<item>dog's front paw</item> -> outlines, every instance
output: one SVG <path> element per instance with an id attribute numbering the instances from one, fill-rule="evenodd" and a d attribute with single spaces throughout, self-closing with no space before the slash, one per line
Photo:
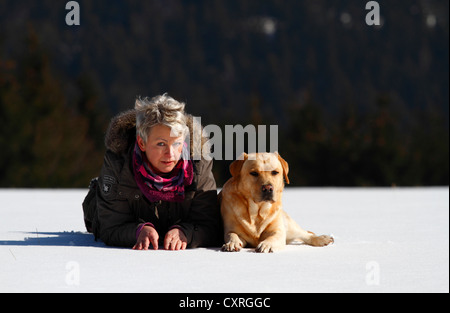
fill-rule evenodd
<path id="1" fill-rule="evenodd" d="M 241 243 L 237 243 L 233 241 L 229 241 L 229 242 L 223 245 L 222 247 L 222 251 L 229 252 L 238 252 L 242 249 L 242 245 Z"/>
<path id="2" fill-rule="evenodd" d="M 263 253 L 273 253 L 274 251 L 274 249 L 272 245 L 271 244 L 264 241 L 260 243 L 259 243 L 255 250 L 256 252 Z"/>
<path id="3" fill-rule="evenodd" d="M 311 239 L 311 245 L 314 246 L 321 247 L 329 245 L 330 243 L 334 243 L 334 238 L 330 236 L 324 235 L 320 236 L 316 236 Z"/>

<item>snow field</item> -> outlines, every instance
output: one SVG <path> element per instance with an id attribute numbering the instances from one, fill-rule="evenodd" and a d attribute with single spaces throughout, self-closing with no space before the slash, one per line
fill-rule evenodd
<path id="1" fill-rule="evenodd" d="M 81 204 L 88 190 L 0 190 L 0 292 L 191 292 L 195 293 L 214 292 L 288 293 L 299 292 L 449 292 L 449 187 L 435 188 L 382 188 L 378 189 L 350 188 L 286 188 L 283 197 L 284 208 L 302 227 L 318 234 L 334 234 L 335 244 L 321 249 L 300 244 L 289 245 L 284 251 L 271 254 L 258 254 L 249 249 L 236 253 L 224 253 L 218 249 L 197 249 L 182 251 L 144 251 L 107 247 L 103 243 L 94 241 L 93 236 L 85 232 Z"/>

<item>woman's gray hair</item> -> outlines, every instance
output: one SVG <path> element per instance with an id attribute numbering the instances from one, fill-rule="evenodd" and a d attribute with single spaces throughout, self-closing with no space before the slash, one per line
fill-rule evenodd
<path id="1" fill-rule="evenodd" d="M 186 124 L 186 118 L 184 109 L 186 105 L 182 102 L 179 102 L 166 94 L 164 94 L 150 98 L 137 98 L 135 103 L 136 117 L 136 129 L 137 133 L 144 141 L 146 143 L 150 131 L 153 126 L 160 125 L 164 125 L 171 128 L 171 134 L 175 137 L 186 136 L 188 132 Z"/>

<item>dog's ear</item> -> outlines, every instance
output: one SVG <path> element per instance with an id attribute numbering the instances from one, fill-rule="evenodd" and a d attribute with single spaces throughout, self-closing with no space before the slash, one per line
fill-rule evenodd
<path id="1" fill-rule="evenodd" d="M 239 158 L 232 163 L 231 164 L 229 168 L 230 170 L 231 175 L 234 177 L 238 176 L 241 170 L 244 163 L 248 158 L 248 155 L 244 152 Z"/>
<path id="2" fill-rule="evenodd" d="M 288 179 L 289 166 L 287 162 L 280 156 L 278 152 L 275 152 L 278 157 L 279 160 L 281 164 L 283 169 L 283 173 L 285 180 L 287 184 L 290 184 L 289 177 Z"/>

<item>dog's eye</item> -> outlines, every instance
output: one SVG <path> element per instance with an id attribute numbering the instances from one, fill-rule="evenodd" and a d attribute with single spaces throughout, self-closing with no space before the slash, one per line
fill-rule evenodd
<path id="1" fill-rule="evenodd" d="M 272 171 L 272 175 L 274 176 L 279 174 L 279 172 L 277 171 Z"/>
<path id="2" fill-rule="evenodd" d="M 251 174 L 249 175 L 255 176 L 253 177 L 258 177 L 259 176 L 258 172 L 253 171 L 249 173 Z"/>

